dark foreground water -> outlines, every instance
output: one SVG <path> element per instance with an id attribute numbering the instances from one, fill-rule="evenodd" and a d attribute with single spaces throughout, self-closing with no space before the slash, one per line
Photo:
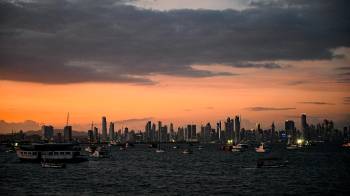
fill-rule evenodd
<path id="1" fill-rule="evenodd" d="M 202 151 L 193 146 L 194 153 L 189 155 L 181 154 L 182 149 L 169 149 L 164 153 L 155 153 L 155 149 L 150 149 L 140 145 L 125 151 L 120 151 L 117 147 L 113 149 L 113 158 L 109 160 L 91 161 L 75 164 L 68 164 L 65 169 L 42 168 L 39 163 L 19 163 L 14 153 L 0 152 L 0 195 L 326 195 L 350 195 L 350 151 L 339 148 L 322 147 L 309 149 L 291 151 L 281 150 L 273 150 L 271 154 L 275 156 L 279 156 L 289 161 L 288 166 L 283 168 L 269 168 L 255 169 L 257 158 L 263 155 L 259 155 L 252 150 L 237 154 L 219 151 L 216 145 L 207 145 Z"/>

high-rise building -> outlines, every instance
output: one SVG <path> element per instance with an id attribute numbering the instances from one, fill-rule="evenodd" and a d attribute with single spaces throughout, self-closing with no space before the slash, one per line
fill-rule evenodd
<path id="1" fill-rule="evenodd" d="M 115 139 L 115 124 L 112 122 L 110 122 L 109 131 L 109 140 L 111 141 Z"/>
<path id="2" fill-rule="evenodd" d="M 102 118 L 102 141 L 106 141 L 107 139 L 107 123 L 106 118 L 104 115 Z"/>
<path id="3" fill-rule="evenodd" d="M 161 140 L 162 138 L 161 137 L 162 123 L 161 121 L 158 121 L 158 125 L 157 136 L 157 140 L 161 142 L 163 142 Z"/>
<path id="4" fill-rule="evenodd" d="M 130 139 L 129 131 L 128 127 L 125 127 L 124 130 L 124 139 L 125 141 L 129 141 Z"/>
<path id="5" fill-rule="evenodd" d="M 64 141 L 67 142 L 71 142 L 72 140 L 72 126 L 65 126 L 64 129 Z"/>
<path id="6" fill-rule="evenodd" d="M 235 140 L 235 142 L 236 146 L 240 141 L 240 118 L 239 116 L 235 116 L 234 123 Z"/>
<path id="7" fill-rule="evenodd" d="M 185 140 L 184 133 L 184 128 L 182 127 L 178 127 L 177 137 L 177 141 L 184 141 Z"/>
<path id="8" fill-rule="evenodd" d="M 88 130 L 88 135 L 89 143 L 93 143 L 94 139 L 93 132 L 93 130 Z"/>
<path id="9" fill-rule="evenodd" d="M 165 124 L 165 126 L 161 127 L 161 142 L 168 142 L 168 128 Z"/>
<path id="10" fill-rule="evenodd" d="M 295 130 L 295 124 L 293 120 L 286 120 L 285 123 L 285 130 L 288 132 L 286 133 L 290 133 Z"/>
<path id="11" fill-rule="evenodd" d="M 276 137 L 275 133 L 276 135 L 275 130 L 275 126 L 274 121 L 271 126 L 271 143 L 274 143 L 275 141 L 275 135 Z"/>
<path id="12" fill-rule="evenodd" d="M 192 133 L 191 134 L 192 140 L 195 140 L 196 138 L 196 126 L 197 125 L 193 124 L 192 123 L 191 128 Z"/>
<path id="13" fill-rule="evenodd" d="M 92 128 L 94 129 L 94 140 L 97 144 L 99 141 L 99 137 L 98 128 L 96 127 Z"/>
<path id="14" fill-rule="evenodd" d="M 151 141 L 152 135 L 151 137 L 152 127 L 152 122 L 150 121 L 148 121 L 145 127 L 145 141 L 148 142 L 153 142 Z"/>
<path id="15" fill-rule="evenodd" d="M 53 126 L 49 125 L 49 126 L 44 125 L 41 127 L 42 135 L 42 139 L 51 140 L 53 138 L 54 134 L 54 130 Z"/>
<path id="16" fill-rule="evenodd" d="M 217 136 L 219 141 L 222 141 L 222 136 L 221 131 L 222 133 L 221 121 L 220 121 L 218 122 L 217 123 L 217 130 L 216 128 Z"/>
<path id="17" fill-rule="evenodd" d="M 306 132 L 308 131 L 308 127 L 306 114 L 301 114 L 301 128 L 302 136 L 304 137 L 309 134 Z"/>
<path id="18" fill-rule="evenodd" d="M 225 137 L 227 141 L 233 141 L 234 135 L 234 120 L 228 117 L 225 123 Z"/>

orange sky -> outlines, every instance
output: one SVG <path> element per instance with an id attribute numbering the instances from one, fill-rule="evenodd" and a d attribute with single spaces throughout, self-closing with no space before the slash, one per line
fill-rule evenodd
<path id="1" fill-rule="evenodd" d="M 344 104 L 344 97 L 350 97 L 349 84 L 337 83 L 335 76 L 334 68 L 350 62 L 348 58 L 328 61 L 278 62 L 291 68 L 274 70 L 238 68 L 229 68 L 225 66 L 208 66 L 203 68 L 219 71 L 223 70 L 239 74 L 235 76 L 225 76 L 205 78 L 187 78 L 156 75 L 151 78 L 159 83 L 155 85 L 138 85 L 107 83 L 83 83 L 64 85 L 54 85 L 20 82 L 0 81 L 0 89 L 2 93 L 0 99 L 0 119 L 10 122 L 20 122 L 26 120 L 33 120 L 42 124 L 51 124 L 59 128 L 65 124 L 67 111 L 72 115 L 70 121 L 78 129 L 87 129 L 92 121 L 100 123 L 101 116 L 106 115 L 108 120 L 118 121 L 127 119 L 152 118 L 156 121 L 161 119 L 167 123 L 174 122 L 176 127 L 188 123 L 203 123 L 223 120 L 228 116 L 240 114 L 243 119 L 248 119 L 251 123 L 246 124 L 247 128 L 252 128 L 252 123 L 261 122 L 265 128 L 270 125 L 274 119 L 279 126 L 286 119 L 293 118 L 304 112 L 312 117 L 323 118 L 329 118 L 342 121 L 349 116 L 350 104 Z M 249 107 L 296 108 L 291 110 L 265 111 L 250 111 Z M 143 122 L 138 124 L 130 124 L 122 125 L 138 129 L 143 129 Z M 299 102 L 323 102 L 330 103 L 325 105 L 315 104 L 304 104 Z M 297 81 L 308 81 L 299 85 L 289 85 Z"/>

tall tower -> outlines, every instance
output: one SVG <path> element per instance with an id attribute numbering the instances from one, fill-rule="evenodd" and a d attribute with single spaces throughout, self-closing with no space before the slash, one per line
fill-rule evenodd
<path id="1" fill-rule="evenodd" d="M 240 120 L 239 116 L 235 116 L 234 123 L 235 140 L 235 142 L 236 146 L 240 141 Z"/>
<path id="2" fill-rule="evenodd" d="M 106 141 L 107 139 L 107 123 L 106 118 L 104 115 L 102 118 L 102 141 Z"/>
<path id="3" fill-rule="evenodd" d="M 71 142 L 72 140 L 72 126 L 65 126 L 64 129 L 64 141 L 67 142 Z"/>
<path id="4" fill-rule="evenodd" d="M 109 139 L 110 141 L 114 140 L 115 136 L 115 124 L 112 122 L 110 122 L 109 131 Z"/>
<path id="5" fill-rule="evenodd" d="M 301 132 L 302 137 L 305 137 L 307 135 L 307 131 L 308 127 L 306 114 L 301 114 L 301 130 L 302 134 Z"/>

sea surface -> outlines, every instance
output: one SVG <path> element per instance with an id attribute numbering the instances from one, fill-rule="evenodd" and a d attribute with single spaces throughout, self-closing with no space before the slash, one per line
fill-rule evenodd
<path id="1" fill-rule="evenodd" d="M 166 153 L 156 153 L 154 149 L 149 148 L 145 145 L 138 145 L 125 151 L 120 151 L 118 146 L 112 148 L 112 158 L 85 162 L 68 164 L 65 169 L 42 168 L 39 163 L 20 163 L 16 157 L 15 153 L 0 152 L 0 195 L 144 195 L 350 195 L 350 150 L 336 147 L 322 146 L 288 151 L 280 148 L 272 149 L 270 153 L 264 154 L 258 154 L 253 149 L 240 153 L 225 152 L 218 149 L 218 145 L 204 145 L 204 149 L 199 150 L 197 146 L 191 146 L 193 153 L 185 155 L 181 153 L 186 146 L 182 145 L 180 149 L 172 149 L 171 145 L 165 146 Z M 288 161 L 287 167 L 278 168 L 256 168 L 256 160 L 262 156 L 267 157 L 279 157 Z"/>

